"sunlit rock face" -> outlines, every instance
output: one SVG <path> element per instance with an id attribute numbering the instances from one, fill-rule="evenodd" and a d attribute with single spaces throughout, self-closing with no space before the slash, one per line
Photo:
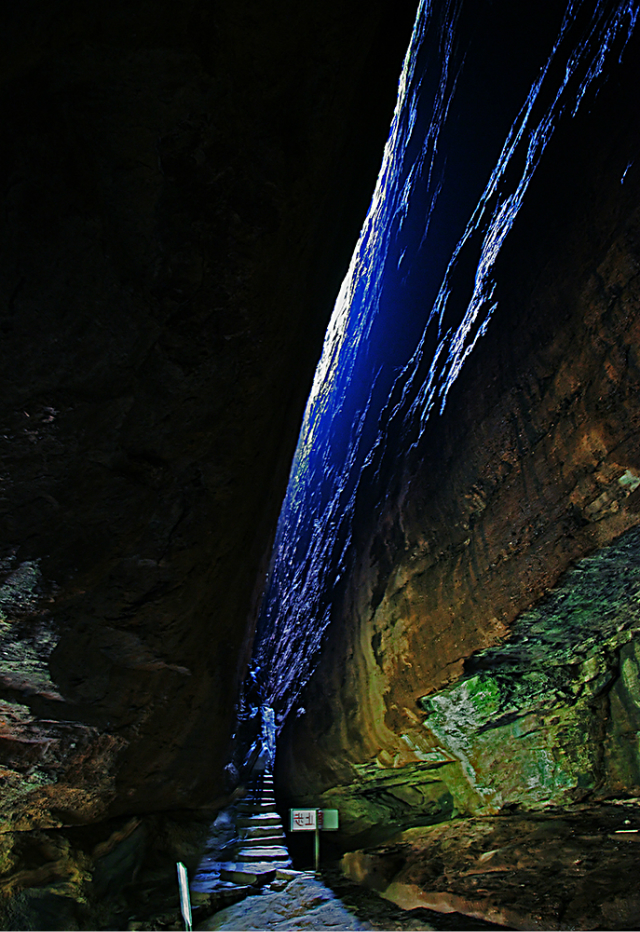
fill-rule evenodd
<path id="1" fill-rule="evenodd" d="M 238 687 L 249 657 L 256 606 L 300 419 L 331 306 L 370 196 L 393 107 L 395 85 L 415 10 L 381 3 L 111 2 L 17 5 L 3 15 L 0 269 L 2 366 L 0 651 L 1 830 L 50 829 L 91 822 L 109 815 L 212 804 L 232 788 L 223 779 Z M 3 860 L 3 871 L 22 867 L 16 852 Z"/>
<path id="2" fill-rule="evenodd" d="M 300 696 L 272 672 L 273 695 L 290 714 L 280 740 L 279 781 L 296 802 L 337 806 L 343 815 L 342 844 L 370 844 L 399 828 L 440 822 L 457 815 L 493 814 L 508 806 L 536 809 L 638 790 L 639 174 L 636 159 L 640 143 L 633 101 L 638 79 L 639 47 L 635 29 L 636 4 L 586 4 L 581 15 L 559 3 L 533 81 L 511 113 L 514 127 L 496 142 L 495 185 L 484 179 L 469 227 L 461 221 L 460 245 L 430 294 L 427 277 L 410 274 L 390 291 L 419 310 L 417 281 L 425 281 L 424 334 L 414 355 L 391 383 L 377 439 L 356 438 L 343 466 L 331 459 L 329 443 L 317 460 L 332 491 L 323 493 L 328 507 L 304 514 L 301 489 L 314 464 L 301 473 L 280 548 L 288 556 L 296 551 L 286 533 L 316 520 L 308 551 L 313 552 L 288 588 L 277 555 L 271 575 L 285 595 L 283 612 L 274 598 L 270 623 L 285 628 L 292 617 L 291 640 L 316 649 L 306 618 L 326 632 L 317 670 Z M 457 176 L 448 176 L 437 157 L 456 156 L 462 117 L 455 113 L 466 82 L 483 84 L 481 59 L 469 38 L 470 21 L 462 4 L 459 19 L 429 18 L 416 30 L 417 42 L 436 42 L 444 55 L 451 34 L 456 88 L 447 88 L 446 107 L 431 96 L 426 108 L 444 122 L 439 126 L 441 152 L 412 171 L 402 162 L 387 192 L 378 193 L 381 213 L 386 199 L 397 223 L 401 204 L 435 188 L 428 232 L 416 247 L 412 269 L 429 261 L 428 247 L 439 243 L 437 197 L 444 197 Z M 384 305 L 386 270 L 395 268 L 404 242 L 398 226 L 371 261 L 382 266 L 374 286 L 377 312 Z M 342 494 L 347 523 L 331 543 L 331 505 Z M 322 398 L 307 410 L 307 420 L 320 436 Z M 417 75 L 409 72 L 403 107 L 410 108 Z M 339 415 L 328 415 L 328 436 L 337 436 Z M 366 266 L 367 244 L 361 248 L 359 267 Z M 433 127 L 418 115 L 411 126 Z M 516 30 L 503 36 L 525 42 Z M 471 153 L 476 137 L 463 138 Z M 355 462 L 357 479 L 346 478 Z"/>

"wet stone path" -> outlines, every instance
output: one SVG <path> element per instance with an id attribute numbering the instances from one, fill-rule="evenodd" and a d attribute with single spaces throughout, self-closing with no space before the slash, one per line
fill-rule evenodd
<path id="1" fill-rule="evenodd" d="M 247 932 L 277 932 L 281 930 L 332 930 L 336 932 L 355 930 L 371 930 L 375 932 L 434 930 L 470 930 L 501 929 L 505 927 L 468 918 L 459 914 L 441 914 L 425 909 L 406 911 L 383 899 L 376 894 L 345 879 L 337 867 L 324 869 L 318 877 L 311 872 L 279 870 L 275 880 L 241 901 L 219 911 L 200 924 L 195 926 L 195 930 L 233 930 Z"/>

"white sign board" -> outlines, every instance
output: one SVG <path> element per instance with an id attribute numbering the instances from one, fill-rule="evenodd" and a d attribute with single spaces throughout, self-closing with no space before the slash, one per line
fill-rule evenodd
<path id="1" fill-rule="evenodd" d="M 290 809 L 290 831 L 315 831 L 317 826 L 317 809 Z"/>

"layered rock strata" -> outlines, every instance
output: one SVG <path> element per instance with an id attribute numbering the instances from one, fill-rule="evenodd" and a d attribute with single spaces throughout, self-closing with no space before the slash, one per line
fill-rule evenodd
<path id="1" fill-rule="evenodd" d="M 335 591 L 332 622 L 320 665 L 281 741 L 280 778 L 296 802 L 336 806 L 342 810 L 345 846 L 380 837 L 391 828 L 437 822 L 457 813 L 491 813 L 511 804 L 537 808 L 594 794 L 636 792 L 638 785 L 636 648 L 637 580 L 640 466 L 640 358 L 638 169 L 632 156 L 640 143 L 631 110 L 638 63 L 637 35 L 620 72 L 603 88 L 592 108 L 562 128 L 533 180 L 523 208 L 496 264 L 498 306 L 490 326 L 451 390 L 443 416 L 433 419 L 428 438 L 398 464 L 381 464 L 381 482 L 365 474 L 354 521 L 359 544 L 346 583 Z"/>

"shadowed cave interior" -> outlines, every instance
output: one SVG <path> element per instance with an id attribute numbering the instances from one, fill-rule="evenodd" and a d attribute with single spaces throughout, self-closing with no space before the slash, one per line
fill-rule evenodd
<path id="1" fill-rule="evenodd" d="M 512 4 L 506 0 L 421 2 L 176 0 L 48 4 L 30 0 L 2 13 L 0 183 L 0 342 L 3 364 L 0 446 L 0 923 L 7 929 L 182 929 L 175 861 L 190 871 L 194 928 L 404 928 L 634 929 L 640 922 L 640 510 L 640 129 L 636 115 L 640 55 L 636 0 Z M 338 809 L 339 829 L 322 834 L 321 876 L 311 876 L 313 834 L 289 831 L 289 808 Z M 243 866 L 241 845 L 263 808 L 265 838 L 284 851 L 271 871 Z"/>

